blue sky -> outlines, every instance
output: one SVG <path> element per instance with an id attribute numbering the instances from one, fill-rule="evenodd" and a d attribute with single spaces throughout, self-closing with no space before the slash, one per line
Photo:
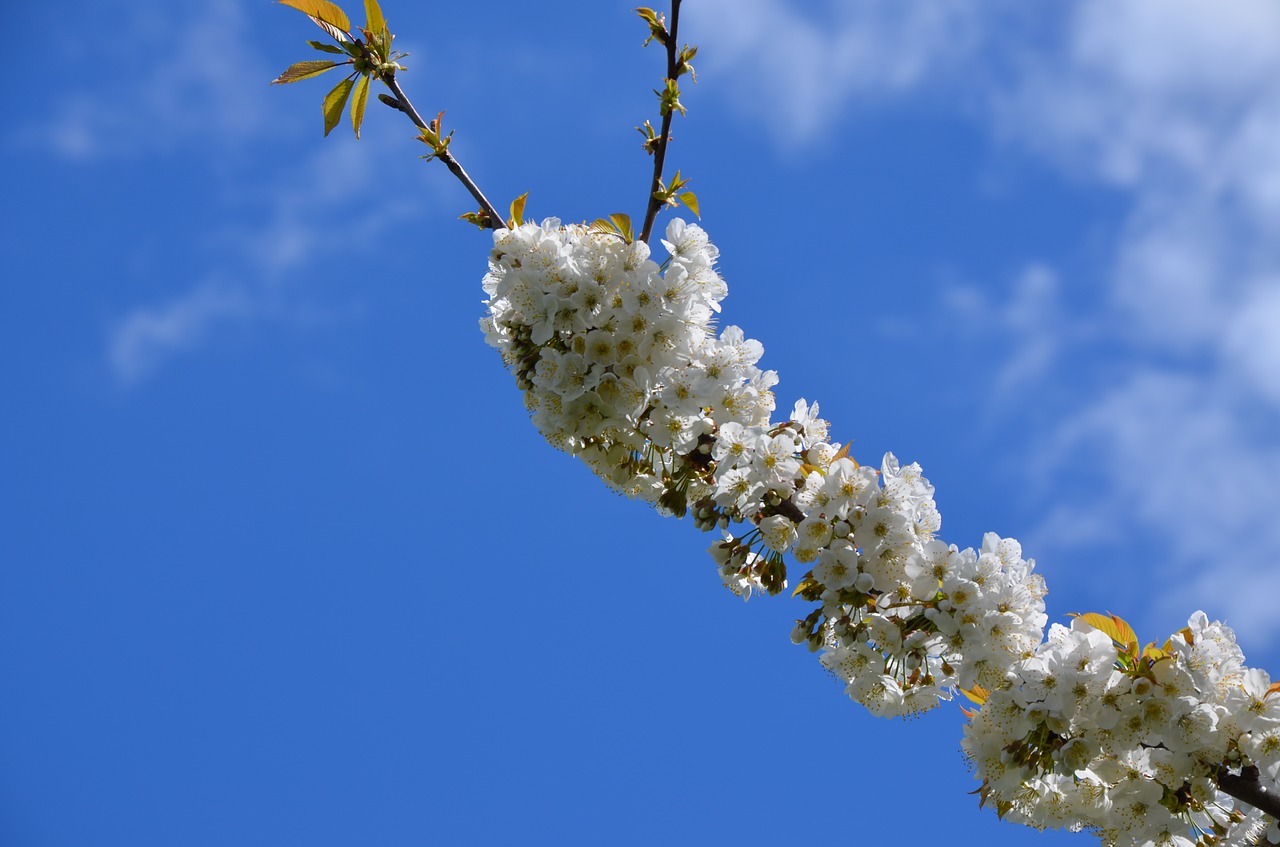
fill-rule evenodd
<path id="1" fill-rule="evenodd" d="M 0 548 L 0 843 L 18 845 L 791 843 L 798 837 L 874 837 L 917 822 L 919 836 L 1001 844 L 1092 843 L 1001 824 L 971 796 L 954 707 L 909 723 L 864 715 L 787 635 L 802 606 L 782 597 L 742 604 L 720 586 L 702 534 L 614 496 L 536 436 L 508 376 L 477 330 L 488 237 L 455 220 L 471 201 L 440 165 L 422 162 L 404 117 L 372 103 L 361 142 L 344 127 L 322 140 L 319 102 L 331 81 L 267 87 L 320 34 L 299 13 L 264 2 L 139 3 L 118 9 L 83 3 L 27 9 L 26 32 L 49 33 L 37 85 L 23 85 L 0 132 L 10 201 L 2 244 L 11 266 L 0 323 L 6 403 Z M 1073 611 L 1114 610 L 1153 640 L 1179 627 L 1197 607 L 1234 625 L 1250 663 L 1276 669 L 1280 631 L 1280 242 L 1280 10 L 1268 0 L 1075 0 L 1037 8 L 1012 0 L 862 0 L 858 3 L 688 0 L 681 34 L 702 48 L 671 159 L 691 179 L 731 290 L 723 318 L 764 343 L 782 407 L 815 398 L 858 458 L 918 460 L 936 487 L 946 540 L 976 546 L 987 529 L 1020 538 L 1048 580 L 1051 621 Z M 409 57 L 403 83 L 424 114 L 445 110 L 458 156 L 500 206 L 528 189 L 530 214 L 576 220 L 642 210 L 649 166 L 633 127 L 652 116 L 661 60 L 628 3 L 401 4 L 384 10 Z"/>

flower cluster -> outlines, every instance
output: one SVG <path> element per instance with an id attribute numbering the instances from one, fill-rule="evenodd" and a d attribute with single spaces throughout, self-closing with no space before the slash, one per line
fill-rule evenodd
<path id="1" fill-rule="evenodd" d="M 1217 790 L 1216 780 L 1226 768 L 1256 767 L 1265 786 L 1280 783 L 1280 697 L 1270 695 L 1270 682 L 1264 670 L 1246 669 L 1232 630 L 1196 612 L 1186 627 L 1161 647 L 1138 651 L 1135 641 L 1118 651 L 1115 640 L 1077 617 L 1069 629 L 1056 623 L 1033 654 L 1013 665 L 999 688 L 984 696 L 982 707 L 967 726 L 963 746 L 983 782 L 980 794 L 1005 817 L 1033 826 L 1095 830 L 1104 844 L 1251 844 L 1267 826 L 1258 809 L 1237 807 L 1232 798 Z M 1279 835 L 1273 820 L 1270 835 Z"/>
<path id="2" fill-rule="evenodd" d="M 496 230 L 486 290 L 485 336 L 514 374 L 538 428 L 552 444 L 580 458 L 614 488 L 724 535 L 709 548 L 724 584 L 745 599 L 757 592 L 778 593 L 787 586 L 786 556 L 809 568 L 792 593 L 817 605 L 792 631 L 845 686 L 850 697 L 879 716 L 923 713 L 960 690 L 978 703 L 963 745 L 981 783 L 981 797 L 1003 816 L 1034 826 L 1095 830 L 1106 844 L 1244 844 L 1267 828 L 1267 818 L 1216 790 L 1224 775 L 1255 768 L 1265 789 L 1280 789 L 1280 697 L 1263 672 L 1246 669 L 1231 630 L 1200 615 L 1161 648 L 1144 649 L 1085 618 L 1052 628 L 1046 641 L 1045 586 L 1016 541 L 988 533 L 979 550 L 960 549 L 937 538 L 942 521 L 921 468 L 886 454 L 878 469 L 858 464 L 829 435 L 817 405 L 799 401 L 786 422 L 772 422 L 774 373 L 756 368 L 764 349 L 733 326 L 716 335 L 712 322 L 728 289 L 714 267 L 718 252 L 699 227 L 674 219 L 662 242 L 670 257 L 659 266 L 643 242 L 628 243 L 616 234 L 553 220 Z M 1267 836 L 1280 843 L 1273 820 Z"/>
<path id="3" fill-rule="evenodd" d="M 489 273 L 484 280 L 489 315 L 481 321 L 488 343 L 498 349 L 523 390 L 535 424 L 551 444 L 578 456 L 614 487 L 683 516 L 687 503 L 709 493 L 704 478 L 716 425 L 753 425 L 768 420 L 774 401 L 770 390 L 777 376 L 754 367 L 764 348 L 731 326 L 716 337 L 710 323 L 728 289 L 712 266 L 718 254 L 701 229 L 673 220 L 663 244 L 671 254 L 664 269 L 652 260 L 645 242 L 627 243 L 615 234 L 549 219 L 540 226 L 531 224 L 496 231 Z"/>

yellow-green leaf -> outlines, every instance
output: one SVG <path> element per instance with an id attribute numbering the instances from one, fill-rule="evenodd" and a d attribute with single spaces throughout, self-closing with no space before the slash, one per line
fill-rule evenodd
<path id="1" fill-rule="evenodd" d="M 343 55 L 347 52 L 338 46 L 323 43 L 318 41 L 308 40 L 306 43 L 314 49 L 328 53 Z"/>
<path id="2" fill-rule="evenodd" d="M 1129 624 L 1114 614 L 1085 613 L 1070 615 L 1080 619 L 1112 638 L 1115 642 L 1123 647 L 1125 651 L 1136 654 L 1138 645 L 1138 637 Z"/>
<path id="3" fill-rule="evenodd" d="M 990 692 L 981 686 L 976 685 L 971 689 L 959 689 L 964 696 L 972 702 L 980 706 L 984 704 Z"/>
<path id="4" fill-rule="evenodd" d="M 529 192 L 527 192 L 514 199 L 510 205 L 510 219 L 512 227 L 520 226 L 523 222 L 523 213 Z"/>
<path id="5" fill-rule="evenodd" d="M 476 212 L 469 212 L 459 216 L 459 218 L 472 224 L 483 230 L 489 228 L 489 218 L 487 213 L 482 209 Z"/>
<path id="6" fill-rule="evenodd" d="M 291 83 L 317 76 L 340 64 L 330 60 L 314 60 L 295 63 L 285 70 L 280 76 L 273 80 L 271 84 L 284 84 Z"/>
<path id="7" fill-rule="evenodd" d="M 668 34 L 665 25 L 665 16 L 648 8 L 636 8 L 636 13 L 645 20 L 649 27 L 651 33 L 642 46 L 646 46 L 655 39 L 661 44 L 666 44 Z"/>
<path id="8" fill-rule="evenodd" d="M 334 25 L 313 16 L 308 16 L 313 22 L 337 41 L 343 44 L 350 44 L 347 33 Z"/>
<path id="9" fill-rule="evenodd" d="M 328 0 L 277 0 L 280 4 L 288 6 L 304 13 L 318 21 L 327 23 L 345 33 L 349 32 L 351 28 L 348 17 L 342 9 Z"/>
<path id="10" fill-rule="evenodd" d="M 794 597 L 799 596 L 804 592 L 817 586 L 818 584 L 811 576 L 806 575 L 793 591 L 792 596 Z"/>
<path id="11" fill-rule="evenodd" d="M 369 76 L 365 75 L 360 77 L 355 86 L 354 95 L 351 100 L 350 114 L 356 138 L 360 138 L 360 130 L 364 117 L 368 96 L 370 80 Z"/>
<path id="12" fill-rule="evenodd" d="M 700 214 L 698 201 L 693 191 L 686 191 L 678 195 L 679 199 L 700 219 Z"/>
<path id="13" fill-rule="evenodd" d="M 610 220 L 618 231 L 628 243 L 632 242 L 634 239 L 633 229 L 630 217 L 628 215 L 620 213 L 610 214 Z"/>
<path id="14" fill-rule="evenodd" d="M 340 121 L 348 97 L 354 85 L 354 79 L 349 78 L 342 81 L 325 96 L 323 104 L 326 137 Z"/>
<path id="15" fill-rule="evenodd" d="M 381 9 L 377 0 L 365 0 L 366 22 L 366 29 L 376 38 L 380 37 L 382 32 L 386 29 L 386 23 Z"/>
<path id="16" fill-rule="evenodd" d="M 1136 653 L 1138 649 L 1139 641 L 1137 634 L 1127 622 L 1114 614 L 1108 613 L 1121 636 L 1120 640 L 1130 652 Z"/>
<path id="17" fill-rule="evenodd" d="M 1152 663 L 1168 657 L 1168 655 L 1164 650 L 1159 648 L 1152 642 L 1143 649 L 1142 658 Z"/>

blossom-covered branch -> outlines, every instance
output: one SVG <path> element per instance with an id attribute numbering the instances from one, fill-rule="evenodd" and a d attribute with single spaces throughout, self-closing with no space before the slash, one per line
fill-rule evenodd
<path id="1" fill-rule="evenodd" d="M 859 464 L 828 438 L 828 424 L 802 400 L 785 421 L 773 422 L 775 373 L 757 368 L 764 348 L 731 325 L 716 335 L 711 327 L 727 289 L 714 267 L 718 252 L 699 227 L 674 219 L 662 243 L 669 257 L 659 266 L 646 243 L 551 219 L 496 232 L 484 289 L 490 298 L 482 329 L 515 376 L 538 428 L 553 445 L 580 458 L 611 487 L 724 536 L 709 548 L 725 585 L 745 599 L 755 592 L 778 593 L 787 586 L 786 554 L 810 569 L 792 592 L 817 606 L 792 631 L 844 685 L 849 696 L 878 716 L 902 716 L 928 711 L 960 690 L 976 704 L 962 744 L 980 782 L 980 799 L 1004 818 L 1038 828 L 1090 829 L 1106 844 L 1246 845 L 1263 835 L 1280 844 L 1273 800 L 1280 785 L 1280 694 L 1263 670 L 1246 668 L 1232 630 L 1198 612 L 1162 646 L 1143 646 L 1119 617 L 1086 614 L 1045 631 L 1044 584 L 1016 541 L 988 534 L 976 551 L 944 543 L 932 488 L 917 464 L 903 466 L 889 453 L 876 469 Z"/>
<path id="2" fill-rule="evenodd" d="M 814 606 L 791 631 L 856 702 L 878 716 L 918 715 L 961 693 L 974 704 L 962 745 L 979 781 L 980 800 L 1004 818 L 1038 828 L 1089 829 L 1106 845 L 1241 845 L 1280 841 L 1280 689 L 1263 670 L 1247 667 L 1231 629 L 1199 612 L 1163 644 L 1142 644 L 1127 623 L 1112 615 L 1085 614 L 1046 630 L 1045 585 L 1017 541 L 988 533 L 976 550 L 944 542 L 932 487 L 919 467 L 886 454 L 875 468 L 860 464 L 830 434 L 816 404 L 796 403 L 786 420 L 774 421 L 776 373 L 758 368 L 764 347 L 733 326 L 713 331 L 727 287 L 715 268 L 718 252 L 701 227 L 676 219 L 666 227 L 661 264 L 647 242 L 659 208 L 680 200 L 696 212 L 696 202 L 662 180 L 672 112 L 681 110 L 677 82 L 697 48 L 675 50 L 680 0 L 673 0 L 670 21 L 648 9 L 637 10 L 668 53 L 660 132 L 642 130 L 656 166 L 644 226 L 637 240 L 622 214 L 597 224 L 523 223 L 521 197 L 507 224 L 453 158 L 438 118 L 425 122 L 399 87 L 390 35 L 375 0 L 365 0 L 369 22 L 356 37 L 341 10 L 324 0 L 280 0 L 305 12 L 340 44 L 316 47 L 349 60 L 297 63 L 276 81 L 294 82 L 342 65 L 353 71 L 325 100 L 326 132 L 334 126 L 353 87 L 352 120 L 358 134 L 369 79 L 381 79 L 393 94 L 382 99 L 411 117 L 429 147 L 469 189 L 482 209 L 466 217 L 494 230 L 482 328 L 523 391 L 535 424 L 551 444 L 581 459 L 612 488 L 721 535 L 708 549 L 724 584 L 743 599 L 788 588 L 788 559 L 806 569 L 791 593 Z"/>

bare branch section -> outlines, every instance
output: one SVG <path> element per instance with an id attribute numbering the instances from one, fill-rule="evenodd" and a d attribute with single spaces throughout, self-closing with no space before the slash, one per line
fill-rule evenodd
<path id="1" fill-rule="evenodd" d="M 449 150 L 440 150 L 434 156 L 442 161 L 454 175 L 467 189 L 488 217 L 488 227 L 496 229 L 505 225 L 505 220 Z M 405 113 L 420 130 L 429 130 L 429 125 L 421 116 L 404 93 L 394 74 L 383 75 L 383 81 L 392 92 L 395 99 L 394 107 Z"/>
<path id="2" fill-rule="evenodd" d="M 1259 769 L 1253 765 L 1242 769 L 1241 773 L 1235 774 L 1228 772 L 1222 773 L 1217 780 L 1220 789 L 1225 793 L 1260 810 L 1276 819 L 1280 819 L 1280 794 L 1270 791 L 1261 784 Z"/>
<path id="3" fill-rule="evenodd" d="M 639 239 L 648 244 L 657 215 L 665 202 L 659 198 L 664 187 L 662 179 L 673 114 L 676 109 L 664 106 L 660 130 L 654 150 L 654 169 L 650 190 L 648 205 Z M 672 0 L 670 22 L 665 43 L 667 58 L 667 86 L 674 86 L 679 72 L 678 29 L 681 0 Z"/>

